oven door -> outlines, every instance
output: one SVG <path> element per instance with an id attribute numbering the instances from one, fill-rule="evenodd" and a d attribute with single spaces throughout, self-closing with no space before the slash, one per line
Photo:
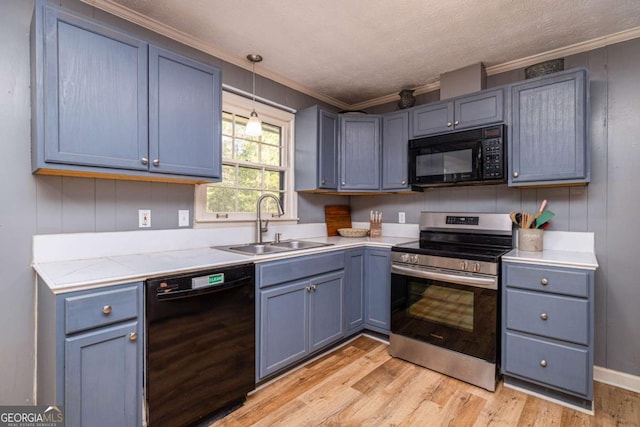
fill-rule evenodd
<path id="1" fill-rule="evenodd" d="M 413 185 L 440 184 L 471 181 L 479 181 L 482 177 L 482 143 L 477 140 L 472 141 L 431 144 L 427 143 L 423 144 L 414 140 L 409 151 L 409 183 Z"/>
<path id="2" fill-rule="evenodd" d="M 394 263 L 392 267 L 391 310 L 391 332 L 400 335 L 482 359 L 492 363 L 496 363 L 498 344 L 498 278 L 493 276 L 464 275 L 442 270 L 425 267 L 408 266 Z"/>

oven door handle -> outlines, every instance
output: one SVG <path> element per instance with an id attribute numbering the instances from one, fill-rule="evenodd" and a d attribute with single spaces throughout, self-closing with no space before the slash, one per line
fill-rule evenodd
<path id="1" fill-rule="evenodd" d="M 392 264 L 391 271 L 392 275 L 394 273 L 413 277 L 437 280 L 451 283 L 495 290 L 499 289 L 498 288 L 497 276 L 496 278 L 473 276 L 465 276 L 440 272 L 419 269 Z"/>

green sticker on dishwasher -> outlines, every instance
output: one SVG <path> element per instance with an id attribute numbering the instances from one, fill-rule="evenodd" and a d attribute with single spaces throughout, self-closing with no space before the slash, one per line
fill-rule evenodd
<path id="1" fill-rule="evenodd" d="M 220 273 L 216 274 L 209 276 L 208 280 L 210 285 L 220 284 L 224 282 L 224 273 Z"/>

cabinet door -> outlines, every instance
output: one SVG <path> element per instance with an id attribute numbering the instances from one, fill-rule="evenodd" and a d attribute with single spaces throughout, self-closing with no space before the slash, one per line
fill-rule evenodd
<path id="1" fill-rule="evenodd" d="M 149 168 L 151 172 L 176 174 L 214 178 L 221 178 L 221 73 L 218 68 L 193 61 L 168 51 L 152 46 L 149 50 Z"/>
<path id="2" fill-rule="evenodd" d="M 408 111 L 403 111 L 383 116 L 382 131 L 382 189 L 387 190 L 408 189 L 408 135 L 409 127 L 408 123 L 409 119 Z"/>
<path id="3" fill-rule="evenodd" d="M 309 281 L 297 281 L 287 285 L 275 287 L 260 292 L 260 313 L 259 378 L 262 378 L 283 368 L 307 355 L 309 309 L 308 304 L 308 293 Z"/>
<path id="4" fill-rule="evenodd" d="M 344 271 L 337 272 L 315 277 L 310 280 L 310 289 L 309 298 L 310 304 L 309 313 L 310 317 L 309 326 L 309 351 L 313 352 L 343 337 L 344 335 L 344 324 L 343 320 L 344 306 L 343 302 L 344 291 L 343 287 L 344 279 Z"/>
<path id="5" fill-rule="evenodd" d="M 353 249 L 345 252 L 345 307 L 346 331 L 350 332 L 360 330 L 364 323 L 364 291 L 365 269 L 365 249 Z"/>
<path id="6" fill-rule="evenodd" d="M 438 102 L 440 103 L 429 104 L 411 109 L 411 127 L 410 138 L 412 139 L 423 136 L 451 131 L 453 128 L 454 115 L 453 102 Z"/>
<path id="7" fill-rule="evenodd" d="M 512 115 L 512 123 L 510 127 L 509 150 L 510 155 L 509 168 L 509 185 L 517 186 L 526 185 L 584 183 L 589 182 L 589 157 L 587 135 L 587 79 L 585 70 L 551 75 L 511 87 Z"/>
<path id="8" fill-rule="evenodd" d="M 142 359 L 142 340 L 131 334 L 139 334 L 140 328 L 137 321 L 112 327 L 100 328 L 88 333 L 73 336 L 65 339 L 65 397 L 66 425 L 70 427 L 79 426 L 129 426 L 133 427 L 141 425 L 142 368 L 137 361 Z"/>
<path id="9" fill-rule="evenodd" d="M 390 297 L 391 275 L 390 271 L 391 261 L 391 255 L 389 250 L 368 249 L 366 258 L 365 295 L 365 323 L 367 327 L 379 332 L 385 333 L 389 333 L 390 327 Z"/>
<path id="10" fill-rule="evenodd" d="M 338 186 L 338 115 L 327 111 L 319 110 L 318 149 L 318 174 L 318 188 L 331 189 L 337 190 Z"/>
<path id="11" fill-rule="evenodd" d="M 459 98 L 454 101 L 454 125 L 455 129 L 460 129 L 480 126 L 491 123 L 502 122 L 504 118 L 504 111 L 503 104 L 504 92 L 502 88 L 494 91 L 483 92 L 479 94 L 467 97 Z"/>
<path id="12" fill-rule="evenodd" d="M 141 159 L 148 157 L 147 63 L 147 44 L 126 34 L 50 7 L 44 6 L 44 36 L 36 31 L 35 37 L 43 37 L 44 49 L 43 77 L 37 77 L 36 91 L 44 98 L 43 113 L 33 118 L 44 117 L 43 131 L 38 133 L 38 146 L 45 149 L 38 150 L 37 166 L 47 168 L 46 163 L 107 167 L 140 170 L 147 170 Z"/>
<path id="13" fill-rule="evenodd" d="M 363 116 L 351 116 L 347 115 L 340 118 L 341 126 L 340 156 L 341 190 L 378 190 L 380 186 L 380 117 L 367 115 Z"/>

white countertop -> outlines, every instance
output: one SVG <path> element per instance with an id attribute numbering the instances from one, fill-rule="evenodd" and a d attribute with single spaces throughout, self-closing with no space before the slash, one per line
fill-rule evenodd
<path id="1" fill-rule="evenodd" d="M 587 232 L 577 232 L 545 231 L 543 241 L 543 250 L 535 252 L 531 251 L 524 251 L 517 248 L 502 256 L 502 260 L 522 263 L 553 266 L 597 270 L 598 264 L 594 251 L 595 243 L 595 237 L 593 233 Z"/>
<path id="2" fill-rule="evenodd" d="M 257 263 L 317 253 L 363 246 L 388 247 L 415 240 L 409 237 L 351 238 L 319 236 L 320 237 L 298 239 L 331 244 L 323 247 L 264 255 L 244 255 L 208 247 L 158 252 L 106 256 L 84 259 L 65 260 L 46 262 L 33 262 L 33 268 L 40 276 L 54 293 L 62 293 L 111 285 L 139 281 L 158 276 L 245 263 Z"/>
<path id="3" fill-rule="evenodd" d="M 515 249 L 502 256 L 502 261 L 509 261 L 530 264 L 554 266 L 595 270 L 599 266 L 594 252 L 584 252 L 565 250 L 545 250 L 537 252 L 525 251 Z"/>

